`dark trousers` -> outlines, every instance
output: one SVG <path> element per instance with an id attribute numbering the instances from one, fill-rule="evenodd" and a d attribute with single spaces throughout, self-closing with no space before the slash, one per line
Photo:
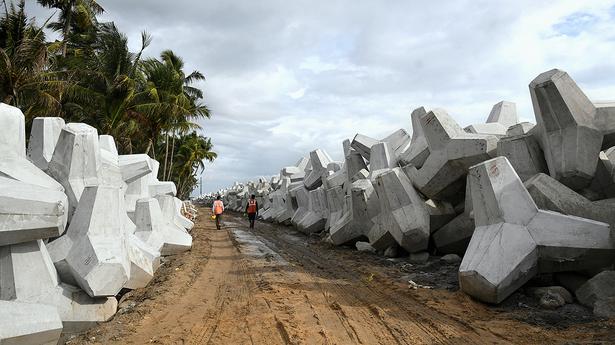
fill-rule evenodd
<path id="1" fill-rule="evenodd" d="M 250 228 L 254 228 L 256 216 L 256 213 L 248 213 L 248 217 L 250 225 Z"/>
<path id="2" fill-rule="evenodd" d="M 218 214 L 217 216 L 216 214 L 216 227 L 219 231 L 221 229 L 220 225 L 222 214 Z"/>

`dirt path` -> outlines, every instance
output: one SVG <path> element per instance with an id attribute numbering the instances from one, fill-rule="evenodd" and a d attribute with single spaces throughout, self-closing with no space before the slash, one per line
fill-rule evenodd
<path id="1" fill-rule="evenodd" d="M 335 249 L 282 227 L 259 223 L 256 231 L 249 233 L 241 219 L 229 214 L 224 231 L 217 231 L 209 219 L 202 217 L 193 231 L 194 246 L 191 252 L 170 258 L 159 271 L 156 280 L 144 289 L 133 291 L 123 297 L 119 314 L 111 321 L 92 330 L 82 337 L 71 340 L 70 344 L 387 344 L 511 344 L 608 343 L 615 338 L 614 323 L 592 322 L 560 329 L 548 329 L 514 320 L 515 315 L 473 301 L 461 293 L 442 290 L 412 289 L 399 280 L 399 271 L 391 262 L 375 256 L 350 250 Z"/>

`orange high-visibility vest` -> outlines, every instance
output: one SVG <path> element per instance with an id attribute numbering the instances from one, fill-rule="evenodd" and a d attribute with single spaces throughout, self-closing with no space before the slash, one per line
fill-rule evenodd
<path id="1" fill-rule="evenodd" d="M 256 213 L 257 211 L 257 209 L 256 200 L 252 199 L 250 199 L 249 198 L 248 203 L 247 213 Z"/>
<path id="2" fill-rule="evenodd" d="M 224 209 L 222 201 L 218 200 L 217 200 L 215 201 L 214 202 L 214 213 L 215 215 L 219 215 L 222 214 Z"/>

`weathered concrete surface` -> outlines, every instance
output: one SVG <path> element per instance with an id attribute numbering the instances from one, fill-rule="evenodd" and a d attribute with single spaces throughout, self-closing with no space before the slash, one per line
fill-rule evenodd
<path id="1" fill-rule="evenodd" d="M 121 155 L 117 158 L 119 158 L 120 171 L 121 171 L 122 177 L 125 183 L 129 184 L 144 176 L 145 176 L 152 172 L 152 170 L 148 160 L 140 159 L 133 157 L 136 155 Z"/>
<path id="2" fill-rule="evenodd" d="M 328 174 L 327 165 L 333 161 L 326 152 L 322 150 L 318 149 L 310 152 L 310 160 L 312 168 L 311 172 L 307 175 L 303 181 L 305 187 L 309 190 L 313 190 L 317 188 L 322 185 L 322 181 L 323 177 L 327 178 Z"/>
<path id="3" fill-rule="evenodd" d="M 602 132 L 603 136 L 602 149 L 605 150 L 614 146 L 615 146 L 615 102 L 612 101 L 608 102 L 597 102 L 593 104 L 596 108 L 595 125 Z"/>
<path id="4" fill-rule="evenodd" d="M 81 290 L 71 285 L 63 284 L 58 281 L 58 276 L 51 259 L 42 240 L 8 246 L 0 247 L 0 275 L 2 284 L 0 284 L 0 300 L 15 300 L 19 302 L 36 303 L 52 306 L 56 308 L 63 323 L 65 333 L 79 332 L 91 327 L 97 323 L 107 321 L 116 313 L 117 301 L 114 297 L 93 299 Z"/>
<path id="5" fill-rule="evenodd" d="M 595 125 L 596 108 L 592 103 L 566 72 L 555 69 L 541 74 L 530 83 L 530 92 L 537 122 L 536 131 L 545 156 L 550 175 L 573 189 L 585 188 L 589 184 L 594 175 L 603 138 L 602 132 Z"/>
<path id="6" fill-rule="evenodd" d="M 14 152 L 8 151 L 4 151 L 0 147 L 0 172 L 0 176 L 27 183 L 50 189 L 64 192 L 64 187 L 33 164 L 26 158 L 21 156 Z"/>
<path id="7" fill-rule="evenodd" d="M 607 199 L 595 202 L 592 202 L 548 175 L 544 174 L 538 174 L 525 182 L 525 186 L 532 198 L 539 208 L 543 209 L 590 219 L 610 224 L 612 229 L 615 224 L 615 199 Z"/>
<path id="8" fill-rule="evenodd" d="M 46 171 L 50 162 L 62 129 L 65 125 L 65 121 L 61 118 L 57 117 L 38 117 L 33 120 L 27 151 L 27 155 L 31 162 L 41 170 Z"/>
<path id="9" fill-rule="evenodd" d="M 25 303 L 13 301 L 4 301 L 0 300 L 0 319 L 3 321 L 0 324 L 0 344 L 11 344 L 54 345 L 58 343 L 62 330 L 62 322 L 55 307 L 47 305 Z"/>
<path id="10" fill-rule="evenodd" d="M 70 221 L 76 209 L 84 189 L 88 186 L 94 186 L 100 183 L 100 176 L 101 162 L 98 135 L 96 129 L 88 125 L 79 123 L 69 123 L 62 130 L 48 168 L 48 174 L 51 176 L 63 186 L 68 197 L 69 205 L 68 213 Z"/>
<path id="11" fill-rule="evenodd" d="M 427 250 L 430 233 L 429 224 L 429 213 L 423 201 L 417 193 L 408 177 L 404 174 L 400 168 L 394 168 L 380 174 L 374 179 L 374 185 L 380 205 L 380 212 L 375 221 L 375 226 L 386 229 L 400 246 L 411 253 Z"/>
<path id="12" fill-rule="evenodd" d="M 523 135 L 501 138 L 497 145 L 497 150 L 498 156 L 503 156 L 507 158 L 521 179 L 524 181 L 539 173 L 547 172 L 548 170 L 542 151 L 534 136 L 527 134 Z"/>
<path id="13" fill-rule="evenodd" d="M 370 159 L 371 147 L 379 142 L 378 140 L 369 137 L 361 134 L 357 134 L 353 139 L 351 143 L 351 147 L 357 152 L 365 159 L 369 161 Z"/>
<path id="14" fill-rule="evenodd" d="M 6 178 L 0 176 L 0 246 L 56 237 L 64 233 L 67 220 L 67 213 L 68 203 L 66 195 L 60 191 L 47 189 Z"/>
<path id="15" fill-rule="evenodd" d="M 482 301 L 493 303 L 499 303 L 539 272 L 553 272 L 601 267 L 611 262 L 615 256 L 615 248 L 612 241 L 608 224 L 548 211 L 539 210 L 507 159 L 502 156 L 479 164 L 471 168 L 468 177 L 472 195 L 474 216 L 476 228 L 460 267 L 459 272 L 460 287 L 462 291 Z"/>
<path id="16" fill-rule="evenodd" d="M 421 117 L 426 115 L 427 113 L 424 107 L 420 107 L 412 110 L 411 117 L 412 129 L 413 131 L 410 145 L 405 152 L 400 155 L 400 165 L 406 165 L 411 164 L 417 168 L 421 167 L 429 155 L 429 149 L 420 121 Z"/>
<path id="17" fill-rule="evenodd" d="M 595 314 L 604 317 L 615 317 L 614 309 L 608 307 L 610 304 L 612 308 L 613 299 L 615 299 L 615 271 L 603 271 L 590 279 L 578 289 L 576 291 L 576 296 L 580 303 L 590 308 L 593 308 Z"/>
<path id="18" fill-rule="evenodd" d="M 501 101 L 493 106 L 485 124 L 473 124 L 463 129 L 468 133 L 483 134 L 487 134 L 501 136 L 507 135 L 509 127 L 516 125 L 518 121 L 518 118 L 516 110 L 516 106 L 514 102 Z"/>
<path id="19" fill-rule="evenodd" d="M 420 169 L 413 166 L 408 166 L 404 169 L 416 187 L 429 198 L 435 200 L 454 199 L 463 187 L 463 179 L 466 175 L 469 167 L 490 158 L 496 152 L 498 139 L 493 135 L 472 134 L 466 133 L 443 109 L 434 109 L 421 118 L 421 125 L 427 140 L 430 152 L 429 156 Z"/>
<path id="20" fill-rule="evenodd" d="M 192 238 L 185 229 L 176 223 L 176 214 L 177 210 L 175 204 L 174 197 L 167 195 L 158 195 L 155 199 L 157 200 L 161 210 L 162 218 L 166 226 L 167 235 L 164 237 L 173 236 L 179 242 L 184 244 L 181 248 L 175 247 L 180 250 L 184 251 L 191 248 L 192 244 Z M 165 255 L 164 250 L 159 251 Z"/>
<path id="21" fill-rule="evenodd" d="M 535 124 L 528 122 L 523 122 L 516 124 L 509 127 L 506 133 L 507 136 L 515 136 L 528 134 L 535 126 Z"/>
<path id="22" fill-rule="evenodd" d="M 611 147 L 605 151 L 600 153 L 595 175 L 588 189 L 597 195 L 598 198 L 615 198 L 615 147 Z"/>
<path id="23" fill-rule="evenodd" d="M 386 142 L 380 142 L 372 145 L 370 152 L 370 159 L 371 157 L 369 168 L 370 173 L 374 176 L 380 170 L 386 169 L 386 170 L 394 168 L 396 165 L 396 159 L 390 147 Z"/>
<path id="24" fill-rule="evenodd" d="M 136 205 L 135 220 L 136 228 L 135 235 L 164 256 L 175 254 L 190 250 L 192 244 L 192 240 L 191 236 L 172 223 L 164 219 L 158 200 L 154 198 L 145 198 L 137 201 Z"/>
<path id="25" fill-rule="evenodd" d="M 457 215 L 454 208 L 450 203 L 442 201 L 436 201 L 432 199 L 425 201 L 425 206 L 429 214 L 429 227 L 432 234 L 454 219 Z"/>
<path id="26" fill-rule="evenodd" d="M 50 255 L 63 280 L 69 282 L 74 281 L 89 295 L 93 297 L 116 295 L 126 283 L 130 275 L 130 263 L 126 243 L 126 219 L 123 195 L 118 188 L 107 186 L 91 186 L 85 188 L 66 235 L 59 238 L 48 245 Z"/>
<path id="27" fill-rule="evenodd" d="M 332 243 L 336 245 L 357 241 L 367 236 L 374 224 L 372 218 L 378 214 L 380 209 L 377 196 L 370 180 L 362 179 L 352 183 L 349 188 L 349 194 L 344 196 L 344 192 L 341 188 L 334 191 L 334 198 L 337 202 L 334 209 L 332 209 L 330 217 L 337 220 L 331 222 L 330 233 Z M 331 194 L 328 199 L 331 200 Z"/>

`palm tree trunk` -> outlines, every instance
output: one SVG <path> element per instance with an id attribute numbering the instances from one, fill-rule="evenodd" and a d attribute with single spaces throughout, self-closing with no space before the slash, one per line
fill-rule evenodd
<path id="1" fill-rule="evenodd" d="M 165 180 L 168 181 L 170 181 L 172 173 L 173 167 L 174 150 L 175 144 L 175 133 L 173 133 L 171 151 L 170 162 L 169 166 L 169 170 L 168 175 Z"/>
<path id="2" fill-rule="evenodd" d="M 67 52 L 67 48 L 68 36 L 70 28 L 70 24 L 72 20 L 72 3 L 68 5 L 66 22 L 64 23 L 63 34 L 63 49 L 62 56 L 66 58 Z"/>
<path id="3" fill-rule="evenodd" d="M 169 145 L 169 135 L 167 130 L 166 134 L 166 138 L 165 142 L 166 148 L 165 153 L 164 168 L 162 176 L 163 180 L 164 180 L 167 170 L 168 153 Z"/>

